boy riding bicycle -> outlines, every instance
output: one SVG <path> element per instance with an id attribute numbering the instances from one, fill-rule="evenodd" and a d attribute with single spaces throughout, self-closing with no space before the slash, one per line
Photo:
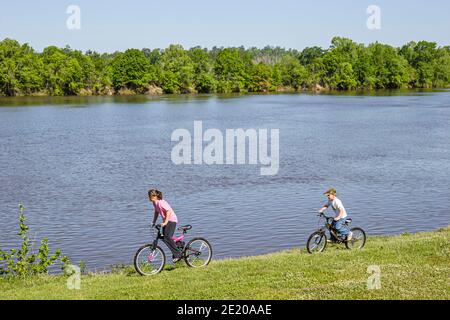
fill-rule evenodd
<path id="1" fill-rule="evenodd" d="M 325 210 L 331 206 L 335 213 L 335 217 L 333 221 L 332 226 L 337 232 L 339 236 L 348 241 L 352 240 L 352 233 L 343 225 L 347 217 L 347 213 L 341 201 L 336 195 L 337 193 L 335 188 L 331 188 L 324 193 L 328 199 L 328 203 L 323 206 L 319 211 L 319 213 L 323 213 Z M 331 232 L 330 234 L 331 238 L 330 239 L 331 242 L 336 242 L 337 240 Z"/>

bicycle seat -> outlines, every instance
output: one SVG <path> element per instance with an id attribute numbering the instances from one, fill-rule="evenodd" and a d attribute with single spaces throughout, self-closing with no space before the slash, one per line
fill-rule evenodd
<path id="1" fill-rule="evenodd" d="M 351 223 L 352 222 L 352 218 L 349 218 L 345 220 L 345 223 Z"/>
<path id="2" fill-rule="evenodd" d="M 191 229 L 193 227 L 190 225 L 186 225 L 179 227 L 178 230 L 181 230 L 186 231 Z"/>

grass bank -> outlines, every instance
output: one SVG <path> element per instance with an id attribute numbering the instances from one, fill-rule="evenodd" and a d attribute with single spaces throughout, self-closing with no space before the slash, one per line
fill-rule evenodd
<path id="1" fill-rule="evenodd" d="M 358 251 L 350 251 L 341 246 L 329 246 L 324 254 L 310 255 L 302 248 L 259 256 L 227 260 L 213 261 L 206 269 L 191 269 L 181 263 L 153 277 L 140 277 L 130 270 L 125 269 L 118 273 L 85 275 L 81 277 L 81 290 L 68 290 L 66 284 L 67 277 L 59 276 L 43 276 L 31 279 L 0 279 L 0 299 L 446 299 L 450 299 L 450 226 L 436 231 L 395 236 L 369 237 L 365 249 Z M 381 289 L 368 290 L 367 283 L 369 275 L 368 267 L 372 265 L 378 266 L 381 272 L 380 279 Z"/>

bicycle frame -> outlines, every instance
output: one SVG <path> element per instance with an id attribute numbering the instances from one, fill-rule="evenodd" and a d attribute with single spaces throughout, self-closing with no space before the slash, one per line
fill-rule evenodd
<path id="1" fill-rule="evenodd" d="M 152 243 L 152 250 L 155 250 L 158 244 L 158 240 L 163 238 L 163 237 L 161 233 L 161 228 L 160 226 L 156 226 L 153 228 L 157 231 L 153 234 L 154 239 Z"/>
<path id="2" fill-rule="evenodd" d="M 158 231 L 154 233 L 154 237 L 153 246 L 155 249 L 158 243 L 159 239 L 163 239 L 164 237 L 162 233 L 162 228 L 160 225 L 156 225 L 154 228 Z M 178 236 L 172 236 L 172 240 L 176 241 L 174 242 L 180 241 L 184 241 L 186 232 L 187 231 L 183 230 L 183 234 L 177 237 Z"/>
<path id="3" fill-rule="evenodd" d="M 162 234 L 162 229 L 160 225 L 156 225 L 154 228 L 158 231 L 154 235 L 154 239 L 152 244 L 152 248 L 153 250 L 157 247 L 159 239 L 163 239 L 164 238 Z M 187 233 L 187 230 L 183 230 L 181 235 L 179 236 L 172 236 L 172 240 L 176 242 L 180 241 L 184 241 Z M 197 255 L 201 254 L 201 251 L 195 250 L 191 248 L 189 250 L 195 255 Z M 185 255 L 186 251 L 186 244 L 185 244 L 182 250 L 182 254 Z"/>
<path id="4" fill-rule="evenodd" d="M 334 219 L 333 217 L 329 217 L 325 215 L 322 213 L 320 213 L 319 216 L 320 217 L 319 220 L 323 218 L 325 219 L 325 225 L 319 228 L 318 231 L 323 233 L 324 235 L 327 230 L 334 236 L 338 243 L 342 243 L 346 241 L 347 240 L 342 240 L 335 228 L 332 225 L 332 223 Z M 347 229 L 348 227 L 348 223 L 346 222 L 345 221 L 344 225 Z"/>

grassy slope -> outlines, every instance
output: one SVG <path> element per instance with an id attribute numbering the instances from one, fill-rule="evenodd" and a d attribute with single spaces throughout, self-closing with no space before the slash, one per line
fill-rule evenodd
<path id="1" fill-rule="evenodd" d="M 371 237 L 362 251 L 350 251 L 341 246 L 329 246 L 324 254 L 308 255 L 305 250 L 297 249 L 260 256 L 229 260 L 213 261 L 206 269 L 190 269 L 182 263 L 153 277 L 141 277 L 132 272 L 123 272 L 119 274 L 89 275 L 83 276 L 80 290 L 69 290 L 66 286 L 66 278 L 59 276 L 45 276 L 29 280 L 7 279 L 0 279 L 0 299 L 7 299 L 450 299 L 450 226 L 438 231 L 390 237 Z M 367 290 L 368 265 L 378 265 L 381 269 L 381 290 Z"/>

